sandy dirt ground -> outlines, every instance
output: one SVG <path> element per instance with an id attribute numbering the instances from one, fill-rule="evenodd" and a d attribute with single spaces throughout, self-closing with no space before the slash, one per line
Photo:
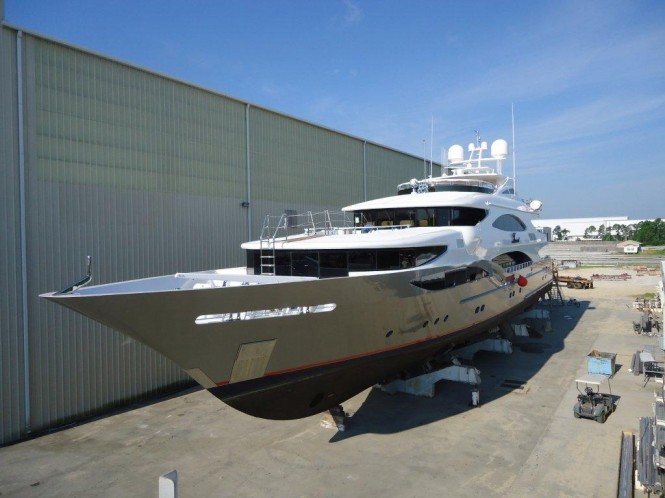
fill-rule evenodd
<path id="1" fill-rule="evenodd" d="M 602 293 L 603 297 L 620 297 L 624 298 L 629 297 L 642 297 L 648 293 L 655 294 L 659 278 L 657 275 L 647 275 L 642 272 L 636 271 L 635 267 L 629 266 L 607 267 L 589 267 L 584 266 L 576 268 L 559 269 L 559 274 L 569 276 L 579 276 L 585 278 L 592 278 L 593 274 L 618 276 L 626 273 L 630 277 L 626 280 L 616 280 L 594 279 L 594 289 L 598 289 Z M 575 290 L 566 288 L 563 293 L 567 294 L 573 292 L 577 295 L 585 296 L 584 291 Z"/>

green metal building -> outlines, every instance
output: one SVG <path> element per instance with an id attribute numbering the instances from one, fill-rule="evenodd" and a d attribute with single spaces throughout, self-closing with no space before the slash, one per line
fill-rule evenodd
<path id="1" fill-rule="evenodd" d="M 239 243 L 259 235 L 265 214 L 280 214 L 288 209 L 298 211 L 333 209 L 365 199 L 394 194 L 397 183 L 423 175 L 423 159 L 329 129 L 34 34 L 3 22 L 0 31 L 0 336 L 0 445 L 189 383 L 189 377 L 162 356 L 106 327 L 38 298 L 38 294 L 59 289 L 84 274 L 86 257 L 92 255 L 94 282 L 98 283 L 245 264 Z"/>

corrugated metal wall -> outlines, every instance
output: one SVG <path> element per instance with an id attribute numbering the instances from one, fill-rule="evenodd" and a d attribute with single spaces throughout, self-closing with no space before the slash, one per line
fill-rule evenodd
<path id="1" fill-rule="evenodd" d="M 142 345 L 68 311 L 33 297 L 40 293 L 59 288 L 83 274 L 86 255 L 93 255 L 95 281 L 104 282 L 241 263 L 236 245 L 245 233 L 244 223 L 228 223 L 230 216 L 244 217 L 240 202 L 245 196 L 245 144 L 244 105 L 215 95 L 37 38 L 26 36 L 26 91 L 25 108 L 28 158 L 27 177 L 28 274 L 30 333 L 31 425 L 34 430 L 92 413 L 100 407 L 189 380 L 176 366 Z"/>
<path id="2" fill-rule="evenodd" d="M 17 104 L 16 39 L 15 34 L 3 28 L 0 32 L 0 176 L 2 180 L 0 184 L 0 444 L 17 439 L 24 433 L 25 419 L 23 397 L 22 292 L 20 241 L 20 220 L 18 150 Z"/>
<path id="3" fill-rule="evenodd" d="M 374 144 L 367 144 L 366 156 L 367 168 L 367 198 L 372 199 L 396 193 L 396 186 L 413 178 L 423 179 L 425 169 L 429 170 L 429 161 L 424 167 L 422 159 L 411 156 Z M 441 172 L 440 165 L 434 164 L 434 176 L 439 176 Z"/>
<path id="4" fill-rule="evenodd" d="M 92 255 L 95 283 L 244 264 L 239 244 L 250 236 L 258 236 L 265 213 L 279 214 L 285 210 L 333 209 L 368 198 L 394 193 L 397 182 L 419 175 L 420 159 L 260 108 L 30 34 L 20 36 L 21 61 L 17 61 L 17 30 L 4 25 L 0 34 L 0 134 L 2 230 L 0 257 L 9 264 L 0 266 L 0 373 L 0 444 L 98 412 L 108 406 L 148 396 L 152 392 L 188 382 L 189 378 L 168 360 L 132 340 L 65 309 L 39 299 L 37 295 L 66 286 L 84 273 L 86 255 Z M 18 91 L 19 74 L 22 80 L 25 169 L 25 266 L 21 264 Z M 25 267 L 27 313 L 24 318 L 21 279 Z M 22 359 L 26 335 L 28 348 L 27 376 Z M 22 319 L 27 317 L 27 333 L 24 337 Z"/>
<path id="5" fill-rule="evenodd" d="M 314 212 L 326 209 L 339 210 L 342 206 L 363 199 L 363 142 L 359 140 L 261 109 L 250 108 L 250 131 L 251 187 L 254 218 L 253 235 L 258 236 L 265 214 L 280 214 L 288 208 L 301 213 L 309 210 Z"/>

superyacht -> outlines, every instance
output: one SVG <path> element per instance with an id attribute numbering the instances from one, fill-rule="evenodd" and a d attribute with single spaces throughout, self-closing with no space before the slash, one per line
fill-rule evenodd
<path id="1" fill-rule="evenodd" d="M 336 213 L 285 214 L 279 217 L 267 217 L 259 240 L 244 243 L 247 266 L 89 286 L 90 274 L 73 286 L 41 296 L 79 312 L 149 346 L 175 362 L 206 389 L 230 406 L 253 416 L 271 419 L 301 418 L 332 408 L 372 385 L 393 379 L 409 369 L 487 336 L 488 331 L 535 304 L 552 286 L 551 262 L 537 253 L 547 240 L 531 223 L 543 207 L 539 201 L 525 201 L 515 196 L 514 181 L 501 172 L 508 155 L 508 142 L 498 139 L 488 148 L 486 141 L 468 145 L 468 158 L 459 144 L 451 147 L 441 176 L 415 179 L 397 186 L 397 195 L 351 205 Z"/>

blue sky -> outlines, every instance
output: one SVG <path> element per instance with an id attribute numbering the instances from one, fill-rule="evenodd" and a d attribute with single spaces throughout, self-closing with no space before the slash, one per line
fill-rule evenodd
<path id="1" fill-rule="evenodd" d="M 431 154 L 439 161 L 444 147 L 474 141 L 476 128 L 488 142 L 500 137 L 511 141 L 511 103 L 515 109 L 518 189 L 521 196 L 542 199 L 545 218 L 627 215 L 634 219 L 665 217 L 665 0 L 484 1 L 420 0 L 177 0 L 5 0 L 5 19 L 9 23 L 265 107 L 417 155 Z M 430 144 L 432 117 L 434 121 L 434 141 Z"/>

